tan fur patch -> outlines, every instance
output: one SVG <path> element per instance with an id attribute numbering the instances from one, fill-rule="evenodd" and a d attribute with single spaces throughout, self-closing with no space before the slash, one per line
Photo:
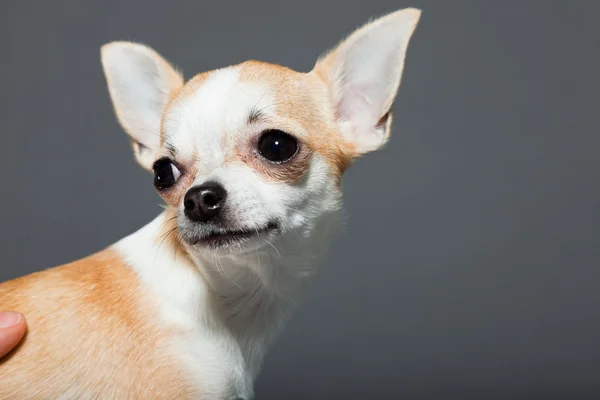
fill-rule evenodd
<path id="1" fill-rule="evenodd" d="M 334 173 L 341 177 L 352 159 L 356 155 L 352 145 L 343 139 L 337 128 L 335 118 L 325 82 L 316 75 L 297 72 L 285 67 L 258 61 L 247 61 L 241 65 L 240 81 L 258 82 L 272 86 L 271 94 L 275 99 L 272 107 L 269 107 L 269 114 L 275 114 L 275 124 L 278 118 L 282 120 L 292 120 L 302 126 L 304 133 L 300 138 L 312 151 L 320 154 L 332 167 Z M 282 174 L 277 171 L 274 176 Z M 297 176 L 295 172 L 289 175 Z M 286 179 L 286 174 L 280 175 Z"/>
<path id="2" fill-rule="evenodd" d="M 58 398 L 63 393 L 71 398 L 168 399 L 195 398 L 194 390 L 184 379 L 170 348 L 169 333 L 155 321 L 151 305 L 155 303 L 141 288 L 133 271 L 126 267 L 118 254 L 109 249 L 75 262 L 0 284 L 0 309 L 19 310 L 25 314 L 28 322 L 28 333 L 21 345 L 10 355 L 0 361 L 0 399 L 41 399 Z M 61 393 L 66 388 L 70 391 Z"/>
<path id="3" fill-rule="evenodd" d="M 304 177 L 308 171 L 312 150 L 301 147 L 297 154 L 288 162 L 280 164 L 273 164 L 264 159 L 250 146 L 241 145 L 237 150 L 236 154 L 231 161 L 241 161 L 251 167 L 267 180 L 292 184 L 296 183 Z"/>

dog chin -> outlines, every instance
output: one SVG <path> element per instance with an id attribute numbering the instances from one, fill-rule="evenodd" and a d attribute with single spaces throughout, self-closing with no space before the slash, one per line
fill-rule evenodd
<path id="1" fill-rule="evenodd" d="M 262 227 L 246 228 L 242 227 L 226 228 L 207 227 L 199 230 L 195 229 L 187 230 L 189 234 L 182 232 L 181 236 L 188 246 L 193 248 L 204 249 L 215 251 L 224 250 L 231 252 L 250 251 L 268 244 L 268 240 L 277 235 L 280 230 L 278 222 L 272 221 Z"/>

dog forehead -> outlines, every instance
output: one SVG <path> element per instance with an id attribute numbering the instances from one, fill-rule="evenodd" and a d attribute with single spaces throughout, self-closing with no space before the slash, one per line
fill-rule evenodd
<path id="1" fill-rule="evenodd" d="M 180 157 L 189 158 L 202 147 L 212 148 L 217 153 L 220 147 L 220 137 L 227 130 L 227 126 L 233 120 L 241 120 L 245 108 L 248 108 L 253 96 L 248 93 L 259 89 L 241 91 L 239 88 L 240 68 L 230 67 L 229 68 L 213 71 L 198 75 L 190 80 L 170 104 L 165 114 L 161 133 L 165 145 L 175 149 Z"/>
<path id="2" fill-rule="evenodd" d="M 241 136 L 249 134 L 247 127 L 259 113 L 281 123 L 294 123 L 294 109 L 307 109 L 309 101 L 308 95 L 302 93 L 301 74 L 283 67 L 261 62 L 250 61 L 241 64 L 197 75 L 188 82 L 172 101 L 165 114 L 161 133 L 165 144 L 176 149 L 178 154 L 189 157 L 203 149 L 211 149 L 211 154 L 216 155 L 223 151 L 224 138 L 229 138 L 234 141 Z"/>

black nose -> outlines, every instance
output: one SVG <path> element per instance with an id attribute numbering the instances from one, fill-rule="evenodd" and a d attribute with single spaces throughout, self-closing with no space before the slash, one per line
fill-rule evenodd
<path id="1" fill-rule="evenodd" d="M 190 220 L 198 222 L 206 222 L 215 217 L 219 214 L 223 206 L 227 193 L 221 184 L 214 182 L 207 182 L 202 185 L 191 188 L 184 196 L 184 210 L 185 214 Z"/>

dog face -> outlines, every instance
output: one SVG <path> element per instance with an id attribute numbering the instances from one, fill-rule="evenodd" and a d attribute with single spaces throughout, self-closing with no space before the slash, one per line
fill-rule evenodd
<path id="1" fill-rule="evenodd" d="M 102 62 L 117 117 L 132 139 L 135 156 L 141 165 L 154 173 L 154 184 L 176 219 L 178 233 L 189 249 L 235 252 L 253 250 L 290 235 L 299 238 L 311 235 L 324 217 L 339 209 L 341 196 L 340 184 L 343 173 L 355 158 L 381 147 L 389 136 L 392 119 L 390 109 L 400 83 L 407 46 L 420 16 L 419 10 L 406 9 L 385 16 L 357 30 L 333 50 L 318 60 L 312 72 L 300 73 L 281 66 L 254 61 L 199 74 L 184 84 L 181 74 L 153 50 L 143 45 L 126 42 L 114 42 L 101 47 Z"/>

